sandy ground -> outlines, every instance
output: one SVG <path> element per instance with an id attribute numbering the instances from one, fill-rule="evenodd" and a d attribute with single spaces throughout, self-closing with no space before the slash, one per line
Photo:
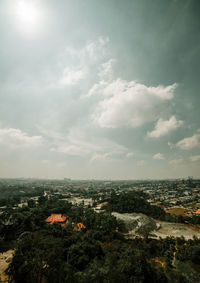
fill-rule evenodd
<path id="1" fill-rule="evenodd" d="M 154 228 L 155 225 L 152 225 L 153 230 L 152 231 L 149 236 L 149 237 L 159 239 L 159 237 L 164 238 L 168 237 L 169 236 L 175 237 L 179 237 L 183 236 L 186 239 L 193 239 L 194 236 L 200 238 L 200 225 L 185 224 L 168 222 L 152 219 L 153 222 L 156 223 L 157 229 Z M 142 214 L 131 213 L 129 214 L 123 213 L 125 214 L 121 214 L 114 212 L 113 215 L 118 218 L 119 218 L 127 223 L 129 223 L 133 222 L 133 226 L 134 226 L 134 222 L 135 220 L 139 220 L 138 226 L 142 226 L 140 225 L 146 225 L 148 222 L 147 216 L 143 215 L 146 217 L 141 217 Z M 129 225 L 129 232 L 127 236 L 130 238 L 134 238 L 135 237 L 137 233 L 137 229 L 131 229 L 131 225 Z"/>
<path id="2" fill-rule="evenodd" d="M 178 223 L 173 223 L 161 221 L 156 221 L 159 225 L 160 223 L 160 229 L 156 230 L 158 231 L 154 231 L 151 233 L 157 236 L 157 238 L 162 237 L 160 238 L 165 238 L 168 236 L 179 237 L 183 236 L 186 239 L 192 239 L 194 235 L 195 236 L 199 238 L 200 238 L 200 230 L 199 226 L 195 225 L 184 224 Z"/>
<path id="3" fill-rule="evenodd" d="M 0 274 L 1 282 L 3 283 L 7 283 L 8 281 L 8 277 L 4 272 L 8 267 L 8 266 L 11 261 L 13 256 L 14 250 L 9 250 L 3 253 L 0 253 Z"/>

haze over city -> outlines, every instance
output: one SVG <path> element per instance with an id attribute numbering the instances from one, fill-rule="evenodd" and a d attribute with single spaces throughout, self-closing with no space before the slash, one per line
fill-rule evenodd
<path id="1" fill-rule="evenodd" d="M 36 177 L 41 178 L 109 179 L 182 178 L 189 176 L 200 178 L 200 133 L 199 104 L 200 44 L 199 31 L 200 25 L 199 14 L 200 2 L 192 0 L 162 0 L 146 1 L 136 0 L 132 1 L 106 0 L 97 1 L 87 0 L 68 1 L 36 0 L 1 0 L 0 5 L 0 138 L 0 178 Z"/>

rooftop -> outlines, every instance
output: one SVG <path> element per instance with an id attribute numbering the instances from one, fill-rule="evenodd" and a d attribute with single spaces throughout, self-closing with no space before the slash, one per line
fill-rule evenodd
<path id="1" fill-rule="evenodd" d="M 63 216 L 60 214 L 51 214 L 51 216 L 49 216 L 46 220 L 46 222 L 50 224 L 57 223 L 62 223 L 67 221 L 67 217 Z"/>

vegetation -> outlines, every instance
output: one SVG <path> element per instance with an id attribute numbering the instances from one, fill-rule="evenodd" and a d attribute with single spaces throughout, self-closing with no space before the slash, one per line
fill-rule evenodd
<path id="1" fill-rule="evenodd" d="M 200 282 L 200 238 L 187 241 L 183 238 L 150 239 L 146 237 L 142 238 L 126 239 L 123 235 L 123 223 L 118 221 L 111 215 L 111 211 L 126 212 L 141 212 L 155 218 L 166 219 L 166 214 L 162 208 L 150 205 L 145 199 L 145 195 L 129 193 L 117 194 L 113 191 L 109 194 L 102 195 L 101 201 L 109 201 L 105 213 L 97 213 L 91 208 L 80 205 L 73 205 L 59 196 L 44 197 L 42 189 L 37 202 L 29 198 L 27 202 L 27 206 L 19 207 L 7 205 L 0 217 L 0 252 L 15 248 L 13 259 L 8 268 L 9 282 L 24 283 L 48 282 L 52 283 L 75 282 L 160 282 Z M 48 225 L 44 220 L 53 213 L 60 213 L 70 219 L 64 227 L 59 224 Z M 87 228 L 79 231 L 75 228 L 77 222 L 82 222 Z"/>
<path id="2" fill-rule="evenodd" d="M 134 212 L 139 213 L 143 213 L 154 218 L 158 218 L 159 219 L 164 220 L 166 214 L 164 210 L 160 207 L 151 205 L 140 195 L 134 192 L 126 193 L 122 193 L 118 195 L 113 191 L 111 194 L 109 202 L 109 207 L 112 211 L 116 211 L 120 213 L 129 213 Z"/>
<path id="3" fill-rule="evenodd" d="M 177 223 L 183 223 L 200 224 L 200 217 L 194 215 L 192 218 L 190 217 L 179 215 L 174 215 L 167 213 L 166 213 L 164 209 L 158 206 L 154 205 L 152 205 L 146 201 L 145 196 L 143 193 L 130 192 L 126 192 L 118 194 L 115 193 L 115 191 L 112 191 L 109 198 L 105 199 L 109 201 L 109 203 L 107 207 L 106 207 L 108 211 L 116 211 L 120 213 L 143 213 L 153 218 L 158 219 L 165 221 Z"/>

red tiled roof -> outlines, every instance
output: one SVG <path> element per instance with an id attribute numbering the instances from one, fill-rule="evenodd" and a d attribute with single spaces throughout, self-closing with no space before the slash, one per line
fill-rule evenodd
<path id="1" fill-rule="evenodd" d="M 200 214 L 200 209 L 199 209 L 194 213 Z"/>
<path id="2" fill-rule="evenodd" d="M 46 220 L 46 222 L 51 224 L 55 223 L 59 223 L 62 222 L 62 223 L 66 221 L 67 223 L 67 217 L 63 216 L 60 214 L 51 214 L 51 216 L 49 216 Z"/>
<path id="3" fill-rule="evenodd" d="M 77 231 L 81 231 L 81 229 L 86 229 L 86 227 L 83 223 L 79 222 L 78 224 L 77 222 L 77 227 L 75 227 L 76 232 Z"/>

